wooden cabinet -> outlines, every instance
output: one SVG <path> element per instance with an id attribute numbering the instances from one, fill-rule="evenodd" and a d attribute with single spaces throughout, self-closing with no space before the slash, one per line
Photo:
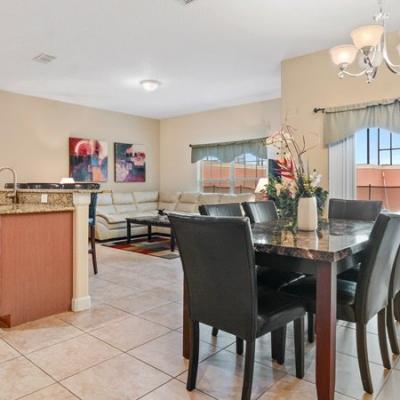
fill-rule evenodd
<path id="1" fill-rule="evenodd" d="M 0 215 L 0 320 L 8 326 L 15 326 L 22 323 L 70 310 L 71 306 L 73 283 L 73 215 L 72 211 L 26 214 L 18 214 Z"/>

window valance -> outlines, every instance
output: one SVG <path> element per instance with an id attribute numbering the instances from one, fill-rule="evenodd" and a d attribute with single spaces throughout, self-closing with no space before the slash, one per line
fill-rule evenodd
<path id="1" fill-rule="evenodd" d="M 327 145 L 333 144 L 353 135 L 358 130 L 375 127 L 387 129 L 391 131 L 400 133 L 400 99 L 391 99 L 368 103 L 351 105 L 339 107 L 326 108 L 324 116 L 324 144 Z"/>
<path id="2" fill-rule="evenodd" d="M 266 137 L 247 140 L 227 142 L 206 144 L 192 145 L 191 162 L 195 163 L 207 157 L 214 157 L 223 162 L 231 162 L 238 156 L 248 153 L 261 158 L 267 159 L 267 156 Z"/>

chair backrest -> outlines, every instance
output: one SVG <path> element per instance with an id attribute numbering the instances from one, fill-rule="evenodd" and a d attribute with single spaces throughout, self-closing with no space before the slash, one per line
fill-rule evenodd
<path id="1" fill-rule="evenodd" d="M 369 239 L 369 243 L 365 253 L 357 285 L 356 302 L 356 311 L 360 322 L 366 323 L 378 312 L 387 306 L 389 295 L 389 290 L 393 268 L 400 245 L 400 215 L 380 213 L 376 220 Z"/>
<path id="2" fill-rule="evenodd" d="M 98 193 L 96 192 L 92 192 L 91 195 L 91 200 L 89 206 L 89 219 L 94 226 L 96 222 L 96 213 L 97 201 Z"/>
<path id="3" fill-rule="evenodd" d="M 329 207 L 328 218 L 337 219 L 364 220 L 375 221 L 382 209 L 382 201 L 358 200 L 330 199 L 329 202 Z"/>
<path id="4" fill-rule="evenodd" d="M 232 203 L 228 204 L 224 204 L 206 205 L 199 205 L 199 211 L 201 215 L 206 215 L 210 216 L 221 217 L 225 216 L 226 217 L 230 216 L 235 217 L 242 217 L 243 215 L 241 207 L 239 203 Z"/>
<path id="5" fill-rule="evenodd" d="M 275 203 L 271 200 L 265 200 L 267 201 L 247 202 L 242 204 L 244 210 L 247 217 L 249 217 L 251 223 L 267 223 L 272 221 L 278 219 L 278 215 Z"/>
<path id="6" fill-rule="evenodd" d="M 192 320 L 207 324 L 233 334 L 245 340 L 251 340 L 255 338 L 256 332 L 257 310 L 257 288 L 253 245 L 250 225 L 247 218 L 229 217 L 189 216 L 170 214 L 169 218 L 176 237 L 180 253 L 188 292 L 189 314 Z"/>
<path id="7" fill-rule="evenodd" d="M 400 247 L 396 257 L 393 268 L 391 279 L 389 291 L 389 300 L 394 298 L 400 291 Z"/>

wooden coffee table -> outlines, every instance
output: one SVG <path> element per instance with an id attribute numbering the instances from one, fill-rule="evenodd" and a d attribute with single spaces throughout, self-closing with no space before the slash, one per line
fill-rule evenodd
<path id="1" fill-rule="evenodd" d="M 175 235 L 174 235 L 168 216 L 164 215 L 163 216 L 157 215 L 158 216 L 138 217 L 134 217 L 126 218 L 127 224 L 127 243 L 131 243 L 132 236 L 131 231 L 131 225 L 133 224 L 138 225 L 142 225 L 147 226 L 148 230 L 148 241 L 152 241 L 152 227 L 155 226 L 167 227 L 171 229 L 170 238 L 170 246 L 171 252 L 175 251 L 176 245 Z"/>

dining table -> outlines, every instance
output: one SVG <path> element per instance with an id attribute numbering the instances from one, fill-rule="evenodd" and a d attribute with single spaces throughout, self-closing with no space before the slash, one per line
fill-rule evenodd
<path id="1" fill-rule="evenodd" d="M 368 221 L 332 219 L 320 221 L 316 231 L 303 231 L 297 230 L 294 224 L 289 221 L 280 219 L 266 224 L 253 224 L 252 229 L 254 248 L 258 260 L 262 260 L 262 265 L 282 271 L 298 273 L 315 276 L 316 280 L 316 374 L 316 380 L 317 396 L 319 400 L 333 400 L 335 396 L 336 318 L 337 275 L 356 265 L 361 261 L 366 248 L 373 223 Z M 183 320 L 183 356 L 189 359 L 190 339 L 190 330 L 187 293 L 184 283 Z"/>

